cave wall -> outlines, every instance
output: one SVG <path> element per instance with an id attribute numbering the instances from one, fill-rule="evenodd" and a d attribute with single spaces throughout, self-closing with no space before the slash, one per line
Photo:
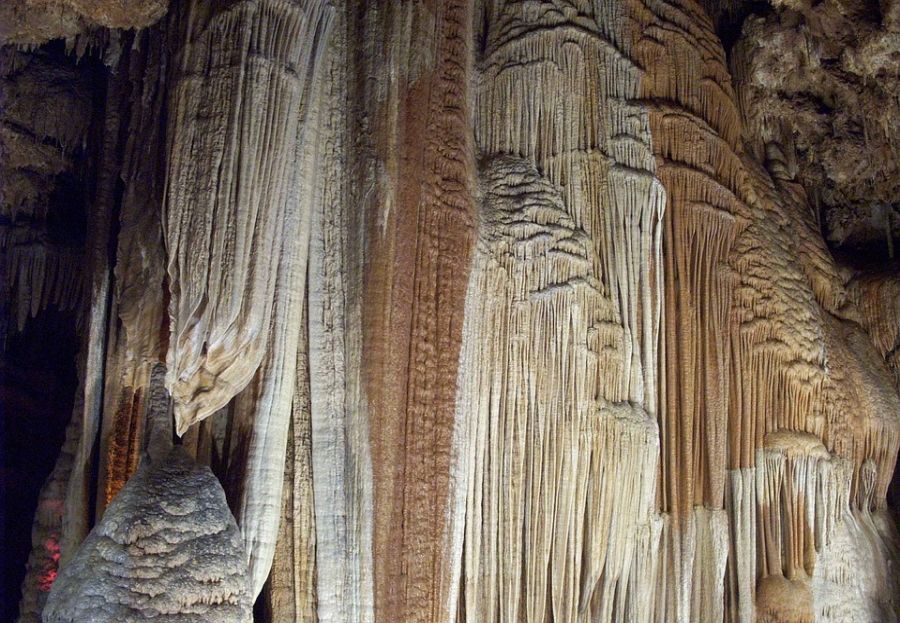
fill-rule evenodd
<path id="1" fill-rule="evenodd" d="M 256 0 L 213 4 L 188 0 L 116 13 L 116 3 L 55 3 L 71 23 L 23 3 L 9 4 L 17 28 L 4 30 L 3 197 L 0 219 L 4 329 L 15 334 L 46 307 L 68 310 L 81 340 L 75 408 L 57 464 L 40 493 L 19 617 L 39 621 L 53 574 L 63 574 L 44 620 L 76 620 L 92 583 L 78 581 L 114 520 L 178 506 L 171 491 L 134 495 L 151 478 L 193 479 L 211 501 L 223 495 L 237 524 L 226 554 L 202 557 L 233 609 L 214 611 L 180 598 L 150 608 L 138 597 L 109 593 L 104 620 L 249 618 L 234 572 L 239 558 L 257 621 L 881 621 L 900 616 L 897 527 L 886 501 L 900 446 L 900 282 L 893 258 L 896 102 L 885 96 L 897 81 L 895 5 L 847 4 L 700 5 L 692 0 L 419 0 L 407 2 Z M 128 547 L 108 564 L 172 568 L 157 585 L 181 595 L 183 556 L 151 558 Z M 153 417 L 171 420 L 182 455 L 149 476 Z M 74 208 L 54 198 L 75 185 L 85 199 Z M 860 122 L 857 105 L 880 112 Z"/>

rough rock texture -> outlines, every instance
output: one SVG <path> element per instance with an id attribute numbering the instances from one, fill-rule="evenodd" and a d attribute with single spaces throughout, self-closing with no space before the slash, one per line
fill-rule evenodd
<path id="1" fill-rule="evenodd" d="M 363 282 L 363 390 L 368 406 L 373 492 L 372 529 L 375 620 L 399 617 L 410 622 L 452 617 L 453 596 L 458 589 L 454 568 L 460 545 L 457 529 L 461 518 L 458 444 L 460 427 L 455 404 L 464 301 L 473 240 L 474 204 L 472 195 L 474 160 L 469 112 L 472 5 L 467 0 L 446 0 L 417 3 L 391 3 L 382 11 L 366 5 L 365 18 L 371 22 L 363 34 L 375 50 L 383 40 L 397 40 L 396 46 L 384 47 L 363 62 L 369 76 L 387 71 L 392 78 L 365 86 L 378 183 L 366 208 L 366 260 Z"/>
<path id="2" fill-rule="evenodd" d="M 81 405 L 76 403 L 76 411 L 67 429 L 66 441 L 60 451 L 60 455 L 52 473 L 41 489 L 31 533 L 32 548 L 28 558 L 25 577 L 22 582 L 23 590 L 19 606 L 18 623 L 39 623 L 50 591 L 58 576 L 60 557 L 60 537 L 65 497 L 65 491 L 70 472 L 78 428 Z"/>
<path id="3" fill-rule="evenodd" d="M 36 45 L 52 39 L 72 39 L 92 29 L 103 27 L 124 29 L 147 27 L 164 15 L 170 0 L 9 0 L 0 5 L 0 44 Z"/>
<path id="4" fill-rule="evenodd" d="M 464 583 L 458 611 L 468 620 L 540 620 L 550 611 L 554 620 L 608 619 L 616 613 L 651 612 L 654 595 L 646 590 L 656 581 L 661 520 L 655 513 L 659 429 L 655 419 L 662 288 L 661 232 L 665 196 L 655 172 L 646 113 L 629 101 L 638 96 L 639 68 L 610 42 L 608 31 L 625 6 L 615 3 L 577 11 L 550 3 L 485 2 L 476 99 L 475 136 L 481 152 L 479 242 L 468 292 L 458 412 L 466 421 L 468 485 L 463 570 Z"/>
<path id="5" fill-rule="evenodd" d="M 84 280 L 82 272 L 83 232 L 79 232 L 84 190 L 85 147 L 92 118 L 93 89 L 98 78 L 96 70 L 89 66 L 77 66 L 73 59 L 60 63 L 57 56 L 50 52 L 27 54 L 7 47 L 0 50 L 0 155 L 0 172 L 3 182 L 0 186 L 0 264 L 3 268 L 0 339 L 5 339 L 8 323 L 21 332 L 27 319 L 52 305 L 61 310 L 80 308 L 84 295 Z"/>
<path id="6" fill-rule="evenodd" d="M 167 109 L 165 212 L 162 228 L 166 244 L 169 309 L 166 361 L 167 385 L 174 399 L 178 435 L 224 407 L 230 409 L 223 475 L 232 508 L 241 524 L 254 598 L 262 589 L 272 563 L 278 533 L 286 449 L 296 380 L 297 348 L 305 288 L 311 206 L 317 184 L 316 168 L 320 76 L 332 15 L 330 3 L 316 0 L 290 1 L 263 0 L 215 7 L 203 2 L 189 2 L 173 17 L 181 42 Z"/>
<path id="7" fill-rule="evenodd" d="M 61 517 L 38 515 L 35 535 L 58 528 L 62 572 L 93 522 L 102 525 L 134 477 L 148 412 L 164 374 L 185 452 L 213 468 L 240 527 L 250 594 L 262 621 L 378 622 L 879 621 L 898 617 L 899 541 L 886 502 L 900 442 L 900 315 L 896 266 L 874 262 L 890 255 L 897 181 L 896 4 L 854 1 L 700 4 L 692 0 L 411 0 L 407 2 L 256 0 L 216 3 L 178 2 L 160 23 L 136 34 L 102 30 L 72 43 L 102 79 L 102 90 L 84 89 L 86 77 L 43 47 L 8 73 L 15 98 L 34 103 L 43 76 L 58 76 L 63 107 L 90 93 L 84 179 L 90 181 L 85 210 L 82 407 L 47 495 L 66 500 Z M 63 127 L 26 117 L 31 108 L 14 102 L 3 130 L 16 217 L 31 235 L 49 206 L 41 191 L 78 167 Z M 15 277 L 8 311 L 25 318 L 40 302 Z M 47 127 L 66 141 L 20 128 Z M 30 614 L 41 607 L 26 585 Z"/>
<path id="8" fill-rule="evenodd" d="M 358 38 L 351 13 L 344 3 L 337 10 L 324 73 L 320 161 L 323 180 L 316 197 L 312 217 L 309 254 L 308 346 L 311 464 L 310 480 L 315 514 L 315 557 L 316 577 L 313 586 L 318 620 L 342 620 L 354 623 L 373 621 L 373 555 L 370 537 L 372 530 L 372 474 L 368 414 L 361 389 L 363 248 L 361 242 L 365 212 L 356 208 L 371 194 L 364 185 L 350 183 L 356 174 L 363 178 L 364 150 L 351 139 L 351 131 L 360 129 L 344 113 L 351 102 L 366 101 L 359 94 L 360 86 L 350 81 L 356 63 L 347 42 Z M 302 551 L 294 555 L 294 565 L 300 569 L 305 563 Z M 303 608 L 304 601 L 295 598 L 294 608 Z M 303 520 L 303 515 L 291 517 L 294 525 Z M 302 388 L 303 378 L 298 376 L 298 388 Z"/>
<path id="9" fill-rule="evenodd" d="M 891 239 L 900 238 L 900 156 L 895 136 L 900 116 L 897 94 L 900 90 L 900 4 L 894 0 L 877 3 L 858 1 L 830 0 L 816 3 L 803 0 L 778 0 L 769 16 L 748 18 L 733 52 L 732 68 L 741 93 L 740 103 L 746 122 L 747 145 L 761 161 L 776 161 L 778 174 L 802 183 L 810 197 L 812 206 L 821 217 L 829 241 L 838 244 L 877 243 L 891 245 Z"/>
<path id="10" fill-rule="evenodd" d="M 900 271 L 896 266 L 888 266 L 884 271 L 871 271 L 857 274 L 850 280 L 849 291 L 860 311 L 861 324 L 867 330 L 877 349 L 884 358 L 893 372 L 896 386 L 900 388 Z"/>
<path id="11" fill-rule="evenodd" d="M 164 179 L 164 128 L 158 122 L 164 110 L 170 65 L 165 56 L 161 33 L 167 32 L 165 23 L 156 28 L 136 36 L 120 60 L 119 87 L 128 107 L 126 137 L 123 144 L 117 145 L 122 192 L 117 221 L 116 262 L 113 269 L 112 300 L 114 322 L 109 326 L 106 347 L 109 372 L 104 375 L 103 400 L 104 414 L 100 426 L 100 458 L 96 509 L 100 514 L 136 469 L 142 444 L 143 415 L 152 367 L 165 359 L 165 339 L 161 331 L 165 319 L 166 301 L 158 296 L 165 278 L 163 236 L 159 207 L 162 203 Z"/>
<path id="12" fill-rule="evenodd" d="M 240 531 L 227 507 L 223 489 L 209 469 L 198 465 L 179 447 L 159 461 L 146 461 L 110 505 L 104 516 L 60 573 L 49 596 L 43 615 L 44 623 L 84 623 L 156 621 L 175 622 L 219 621 L 223 623 L 251 621 L 251 606 Z"/>
<path id="13" fill-rule="evenodd" d="M 317 2 L 285 3 L 247 2 L 225 10 L 215 10 L 194 2 L 184 17 L 189 23 L 200 22 L 200 32 L 189 32 L 173 94 L 169 140 L 165 234 L 171 290 L 170 314 L 172 335 L 167 360 L 170 390 L 175 402 L 178 433 L 222 407 L 248 384 L 265 356 L 284 241 L 293 173 L 287 166 L 293 162 L 301 116 L 297 114 L 310 87 L 305 71 L 316 64 L 315 38 L 321 17 L 307 13 L 323 11 Z"/>

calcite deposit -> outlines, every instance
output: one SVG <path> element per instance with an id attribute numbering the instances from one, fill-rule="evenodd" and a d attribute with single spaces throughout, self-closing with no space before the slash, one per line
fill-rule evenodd
<path id="1" fill-rule="evenodd" d="M 197 465 L 180 447 L 141 466 L 109 507 L 103 517 L 58 576 L 43 612 L 43 621 L 50 623 L 128 623 L 151 620 L 177 623 L 201 620 L 227 623 L 248 621 L 250 609 L 249 592 L 240 532 L 226 504 L 224 492 L 209 468 Z"/>
<path id="2" fill-rule="evenodd" d="M 31 555 L 19 561 L 19 621 L 235 621 L 347 623 L 877 622 L 900 618 L 900 553 L 894 476 L 900 444 L 900 153 L 900 2 L 773 0 L 263 0 L 207 1 L 20 0 L 0 6 L 0 156 L 0 340 L 19 339 L 6 357 L 55 350 L 27 336 L 46 317 L 65 324 L 80 346 L 75 360 L 54 363 L 78 380 L 58 461 L 35 492 Z M 24 407 L 11 417 L 41 418 Z"/>

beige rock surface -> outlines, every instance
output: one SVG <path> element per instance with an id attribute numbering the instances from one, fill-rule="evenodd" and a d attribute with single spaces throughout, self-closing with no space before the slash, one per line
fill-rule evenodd
<path id="1" fill-rule="evenodd" d="M 100 27 L 123 29 L 148 27 L 162 17 L 168 8 L 169 0 L 10 0 L 0 4 L 0 44 L 13 44 L 27 46 L 39 45 L 49 40 L 61 38 L 68 40 Z"/>
<path id="2" fill-rule="evenodd" d="M 767 7 L 733 2 L 733 32 L 695 0 L 411 0 L 407 2 L 261 0 L 216 4 L 183 2 L 156 26 L 131 36 L 113 30 L 72 44 L 102 76 L 102 95 L 46 47 L 10 63 L 10 99 L 0 127 L 10 191 L 3 197 L 36 251 L 49 252 L 32 226 L 48 207 L 40 189 L 76 166 L 71 147 L 82 143 L 93 186 L 82 270 L 87 284 L 86 369 L 80 418 L 44 497 L 66 490 L 61 529 L 62 579 L 92 519 L 104 531 L 148 475 L 134 472 L 153 381 L 165 376 L 186 453 L 212 468 L 240 528 L 242 563 L 226 555 L 231 581 L 244 573 L 263 621 L 392 622 L 880 621 L 896 617 L 900 543 L 886 504 L 900 444 L 900 290 L 894 262 L 873 269 L 897 229 L 897 2 L 780 0 Z M 27 260 L 10 297 L 18 318 L 70 294 L 66 264 Z M 67 3 L 81 22 L 124 19 L 111 3 Z M 81 580 L 102 583 L 112 564 L 88 537 L 96 564 Z M 160 608 L 200 607 L 175 591 Z M 164 600 L 148 580 L 127 579 L 133 588 Z M 37 518 L 36 535 L 57 528 L 56 515 Z M 156 483 L 174 510 L 190 501 Z M 88 114 L 58 114 L 87 100 Z"/>

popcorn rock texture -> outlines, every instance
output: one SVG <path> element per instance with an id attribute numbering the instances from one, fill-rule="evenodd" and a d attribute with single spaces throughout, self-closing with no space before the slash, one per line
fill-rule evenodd
<path id="1" fill-rule="evenodd" d="M 226 504 L 224 491 L 209 469 L 196 464 L 182 449 L 174 449 L 159 462 L 145 462 L 109 506 L 104 516 L 56 579 L 44 610 L 44 623 L 132 622 L 147 621 L 182 622 L 202 620 L 238 623 L 251 620 L 247 576 L 239 529 Z"/>

